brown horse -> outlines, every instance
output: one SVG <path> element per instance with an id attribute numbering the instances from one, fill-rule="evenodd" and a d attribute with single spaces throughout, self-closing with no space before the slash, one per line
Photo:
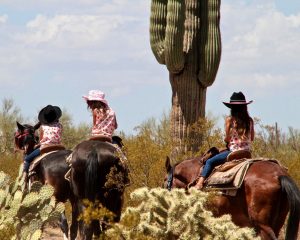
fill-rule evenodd
<path id="1" fill-rule="evenodd" d="M 300 193 L 299 189 L 283 167 L 271 161 L 259 161 L 252 164 L 249 168 L 243 183 L 236 196 L 221 195 L 216 197 L 208 204 L 216 217 L 226 214 L 231 214 L 233 222 L 240 227 L 251 227 L 255 229 L 258 235 L 264 240 L 273 240 L 277 239 L 289 211 L 289 217 L 286 232 L 286 240 L 297 240 L 297 235 L 300 216 Z M 188 184 L 197 178 L 201 166 L 198 158 L 185 160 L 171 168 L 169 157 L 167 158 L 166 167 L 168 174 L 165 178 L 165 185 L 168 189 L 175 188 L 188 188 Z"/>
<path id="2" fill-rule="evenodd" d="M 68 164 L 66 162 L 66 158 L 70 155 L 72 151 L 68 150 L 61 150 L 49 154 L 42 159 L 35 169 L 36 174 L 29 177 L 30 182 L 36 181 L 40 181 L 44 184 L 48 184 L 54 187 L 54 195 L 59 202 L 65 202 L 69 200 L 72 206 L 72 221 L 70 229 L 71 239 L 75 239 L 77 234 L 78 224 L 75 217 L 76 213 L 77 207 L 75 207 L 76 202 L 72 191 L 71 190 L 70 184 L 64 177 L 69 168 Z M 18 131 L 15 134 L 15 144 L 18 149 L 24 150 L 24 154 L 28 154 L 34 150 L 34 146 L 37 142 L 38 138 L 35 134 L 35 132 L 39 125 L 32 126 L 27 124 L 23 125 L 17 122 Z M 66 239 L 68 236 L 68 225 L 67 220 L 64 213 L 61 217 L 60 225 Z"/>
<path id="3" fill-rule="evenodd" d="M 125 186 L 126 175 L 126 171 L 120 162 L 119 156 L 116 153 L 116 147 L 110 143 L 97 140 L 87 140 L 77 145 L 73 151 L 71 163 L 71 185 L 74 193 L 77 199 L 78 214 L 82 213 L 85 207 L 83 203 L 83 199 L 87 199 L 91 202 L 99 202 L 114 214 L 114 221 L 119 221 L 120 217 L 123 200 L 123 194 Z M 93 235 L 99 236 L 101 232 L 100 224 L 99 220 L 94 219 L 90 225 L 81 220 L 79 222 L 79 232 L 82 240 L 88 240 L 92 239 Z"/>

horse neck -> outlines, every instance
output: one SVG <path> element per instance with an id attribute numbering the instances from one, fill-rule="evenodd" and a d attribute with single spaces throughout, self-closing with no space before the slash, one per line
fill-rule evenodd
<path id="1" fill-rule="evenodd" d="M 199 158 L 195 158 L 191 159 L 185 160 L 175 166 L 174 173 L 174 177 L 178 179 L 178 180 L 187 184 L 194 180 L 199 174 L 200 169 L 203 165 L 199 160 Z"/>

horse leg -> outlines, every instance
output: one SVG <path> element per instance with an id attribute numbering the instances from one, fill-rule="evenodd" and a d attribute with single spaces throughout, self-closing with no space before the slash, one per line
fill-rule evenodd
<path id="1" fill-rule="evenodd" d="M 69 231 L 67 219 L 65 215 L 65 211 L 61 214 L 60 223 L 60 227 L 64 235 L 64 240 L 67 240 L 68 238 L 68 229 Z"/>
<path id="2" fill-rule="evenodd" d="M 101 232 L 100 225 L 99 221 L 94 220 L 92 223 L 93 228 L 93 232 L 97 240 L 98 239 L 99 239 Z"/>
<path id="3" fill-rule="evenodd" d="M 84 224 L 83 229 L 84 227 L 84 238 L 82 239 L 87 240 L 91 240 L 93 236 L 93 226 L 92 224 L 86 225 L 88 224 Z"/>
<path id="4" fill-rule="evenodd" d="M 79 233 L 79 237 L 81 240 L 85 240 L 86 238 L 85 239 L 85 234 L 84 223 L 82 219 L 78 221 Z M 81 201 L 79 200 L 78 200 L 76 208 L 78 212 L 77 216 L 79 216 L 82 212 L 83 214 L 84 208 L 84 207 Z"/>
<path id="5" fill-rule="evenodd" d="M 75 240 L 77 236 L 78 226 L 78 220 L 77 220 L 79 215 L 79 211 L 78 206 L 75 200 L 71 200 L 72 210 L 72 220 L 70 228 L 70 236 L 71 240 Z"/>
<path id="6" fill-rule="evenodd" d="M 79 220 L 79 224 L 78 222 L 79 227 L 79 231 L 80 239 L 83 240 L 91 240 L 93 235 L 93 228 L 92 224 L 86 224 L 83 220 Z M 84 212 L 85 208 L 81 200 L 79 200 L 78 203 L 78 213 L 80 214 Z"/>
<path id="7" fill-rule="evenodd" d="M 262 240 L 278 240 L 273 230 L 270 226 L 265 225 L 261 223 L 258 223 L 259 231 L 258 229 L 259 233 L 259 237 L 260 236 Z"/>
<path id="8" fill-rule="evenodd" d="M 276 206 L 276 202 L 278 198 L 278 193 L 280 190 L 279 186 L 269 184 L 268 188 L 265 186 L 268 184 L 261 182 L 260 184 L 258 179 L 256 184 L 252 182 L 252 185 L 246 184 L 246 196 L 248 208 L 248 214 L 252 224 L 255 228 L 258 234 L 262 240 L 277 240 L 277 233 L 274 232 L 272 221 L 275 216 L 273 216 L 273 212 L 277 212 L 275 210 Z"/>
<path id="9" fill-rule="evenodd" d="M 264 196 L 260 193 L 253 193 L 251 199 L 248 203 L 248 213 L 252 223 L 256 229 L 256 230 L 258 234 L 261 238 L 263 240 L 277 240 L 277 237 L 272 227 L 272 214 L 273 208 L 272 204 L 275 204 L 272 200 L 274 196 L 270 195 L 272 194 L 267 194 L 266 190 L 265 189 Z M 252 191 L 256 192 L 253 188 Z"/>

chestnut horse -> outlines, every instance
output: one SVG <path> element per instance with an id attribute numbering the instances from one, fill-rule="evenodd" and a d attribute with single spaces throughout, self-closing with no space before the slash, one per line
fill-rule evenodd
<path id="1" fill-rule="evenodd" d="M 61 202 L 65 202 L 69 200 L 72 206 L 72 221 L 70 230 L 71 238 L 72 240 L 76 238 L 78 224 L 74 215 L 77 211 L 73 212 L 78 208 L 74 206 L 76 203 L 75 198 L 71 190 L 70 184 L 64 177 L 66 173 L 70 168 L 66 162 L 66 158 L 70 155 L 72 151 L 68 150 L 60 150 L 49 154 L 42 159 L 35 169 L 36 174 L 29 177 L 30 182 L 36 181 L 40 181 L 44 184 L 48 184 L 54 187 L 54 195 L 57 201 Z M 34 149 L 34 145 L 38 142 L 38 138 L 35 133 L 36 130 L 39 126 L 39 124 L 33 126 L 26 124 L 23 125 L 17 122 L 18 131 L 15 134 L 15 144 L 18 149 L 24 150 L 24 154 L 30 154 Z M 63 232 L 65 238 L 68 238 L 68 225 L 67 220 L 64 213 L 61 217 L 60 225 Z"/>
<path id="2" fill-rule="evenodd" d="M 71 183 L 72 189 L 77 200 L 78 214 L 82 213 L 85 207 L 82 200 L 87 199 L 91 202 L 96 203 L 97 201 L 114 214 L 114 221 L 120 221 L 121 210 L 123 201 L 123 195 L 126 182 L 126 170 L 120 162 L 120 158 L 116 152 L 116 147 L 110 143 L 97 140 L 88 140 L 80 143 L 74 148 L 71 161 Z M 92 239 L 93 235 L 99 236 L 101 232 L 101 226 L 106 227 L 104 224 L 97 219 L 89 219 L 93 220 L 90 225 L 82 220 L 79 221 L 79 232 L 82 240 L 88 240 Z"/>
<path id="3" fill-rule="evenodd" d="M 273 240 L 277 239 L 289 211 L 289 217 L 286 232 L 286 240 L 297 240 L 297 236 L 300 216 L 300 192 L 298 187 L 283 167 L 276 163 L 269 161 L 258 161 L 251 164 L 248 170 L 241 188 L 237 192 L 236 196 L 221 195 L 216 197 L 208 204 L 216 217 L 226 214 L 230 214 L 234 223 L 241 227 L 250 227 L 255 229 L 258 235 L 264 240 Z M 188 188 L 188 184 L 192 182 L 197 178 L 201 166 L 198 158 L 190 159 L 185 160 L 171 168 L 169 157 L 167 158 L 166 167 L 168 174 L 165 178 L 165 185 L 169 190 L 172 188 Z"/>

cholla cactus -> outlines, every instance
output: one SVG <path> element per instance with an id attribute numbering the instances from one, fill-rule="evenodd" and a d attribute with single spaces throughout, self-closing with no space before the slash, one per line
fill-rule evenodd
<path id="1" fill-rule="evenodd" d="M 19 181 L 18 180 L 9 184 L 9 176 L 0 171 L 0 239 L 40 239 L 42 234 L 41 228 L 47 223 L 58 219 L 64 210 L 64 203 L 57 203 L 53 196 L 54 190 L 52 186 L 42 184 L 38 182 L 34 182 L 31 187 L 31 192 L 27 194 L 22 190 L 23 180 Z"/>
<path id="2" fill-rule="evenodd" d="M 210 240 L 208 239 L 221 240 L 228 239 L 232 240 L 237 239 L 252 240 L 256 239 L 254 230 L 247 228 L 240 228 L 233 224 L 229 215 L 225 215 L 219 218 L 214 218 L 211 212 L 205 209 L 205 204 L 208 198 L 212 194 L 201 192 L 193 189 L 187 194 L 183 189 L 175 189 L 171 191 L 158 188 L 152 189 L 142 188 L 133 192 L 131 195 L 132 200 L 138 204 L 137 207 L 128 207 L 122 216 L 120 223 L 115 225 L 115 227 L 107 231 L 108 239 L 169 239 L 182 239 L 197 240 L 201 239 Z"/>
<path id="3" fill-rule="evenodd" d="M 221 55 L 221 37 L 219 24 L 220 20 L 220 6 L 221 0 L 152 0 L 151 8 L 150 29 L 150 42 L 153 53 L 159 63 L 165 64 L 170 73 L 170 81 L 172 88 L 172 108 L 171 123 L 172 137 L 180 146 L 188 144 L 182 142 L 188 138 L 192 138 L 187 150 L 191 150 L 196 151 L 202 141 L 190 132 L 190 126 L 205 116 L 206 89 L 214 83 L 219 66 Z"/>

